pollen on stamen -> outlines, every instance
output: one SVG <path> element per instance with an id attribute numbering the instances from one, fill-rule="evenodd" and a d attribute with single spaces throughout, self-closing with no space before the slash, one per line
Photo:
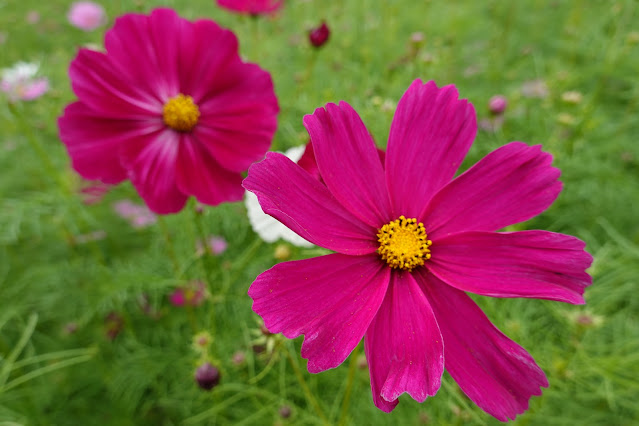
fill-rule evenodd
<path id="1" fill-rule="evenodd" d="M 377 235 L 380 245 L 377 252 L 384 261 L 392 268 L 410 271 L 419 266 L 423 266 L 426 260 L 430 259 L 431 255 L 429 248 L 433 242 L 427 239 L 427 235 L 423 223 L 418 223 L 415 218 L 408 219 L 401 215 L 399 218 L 387 224 L 380 228 Z"/>
<path id="2" fill-rule="evenodd" d="M 167 101 L 163 108 L 163 122 L 169 127 L 177 131 L 183 132 L 187 132 L 193 129 L 198 122 L 200 116 L 200 112 L 198 107 L 191 96 L 186 96 L 182 94 L 178 94 Z"/>

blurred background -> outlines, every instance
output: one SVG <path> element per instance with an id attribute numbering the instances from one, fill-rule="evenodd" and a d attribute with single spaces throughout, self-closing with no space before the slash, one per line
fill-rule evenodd
<path id="1" fill-rule="evenodd" d="M 397 102 L 414 78 L 456 85 L 461 95 L 474 103 L 481 129 L 461 171 L 509 140 L 543 145 L 562 172 L 563 192 L 548 212 L 508 230 L 543 229 L 575 235 L 585 241 L 594 259 L 585 307 L 538 300 L 473 298 L 504 333 L 528 350 L 547 374 L 550 385 L 514 423 L 525 425 L 629 425 L 639 423 L 639 184 L 639 80 L 639 5 L 636 1 L 526 0 L 514 2 L 375 0 L 348 1 L 286 0 L 275 13 L 257 16 L 238 15 L 216 5 L 213 0 L 102 1 L 103 14 L 82 23 L 71 18 L 72 1 L 0 0 L 0 68 L 4 69 L 0 111 L 0 425 L 83 425 L 272 424 L 487 425 L 500 423 L 470 403 L 447 373 L 439 393 L 420 405 L 406 395 L 392 414 L 381 413 L 372 403 L 363 344 L 341 367 L 316 375 L 309 374 L 299 353 L 302 337 L 292 341 L 265 332 L 245 292 L 257 275 L 277 262 L 323 255 L 323 249 L 298 247 L 283 241 L 265 243 L 250 227 L 243 202 L 201 209 L 192 201 L 182 213 L 159 218 L 147 211 L 129 182 L 111 188 L 83 180 L 72 171 L 64 145 L 59 141 L 56 120 L 74 98 L 66 72 L 80 45 L 102 50 L 104 34 L 118 15 L 169 6 L 188 19 L 212 19 L 238 35 L 241 55 L 272 73 L 281 110 L 272 149 L 282 151 L 309 142 L 301 118 L 328 102 L 347 101 L 358 111 L 380 148 L 384 148 Z M 18 62 L 34 86 L 10 86 Z M 323 44 L 308 36 L 325 21 L 331 35 Z M 217 370 L 218 380 L 199 369 L 208 362 Z M 207 375 L 212 388 L 203 390 L 202 375 Z"/>

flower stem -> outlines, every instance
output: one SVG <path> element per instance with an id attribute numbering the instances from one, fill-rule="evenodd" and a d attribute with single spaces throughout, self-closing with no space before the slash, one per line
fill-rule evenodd
<path id="1" fill-rule="evenodd" d="M 197 206 L 195 203 L 192 210 L 193 214 L 193 221 L 195 225 L 197 238 L 198 238 L 202 245 L 204 252 L 200 257 L 200 261 L 204 272 L 206 281 L 208 285 L 209 290 L 213 293 L 212 283 L 213 271 L 210 264 L 211 260 L 214 259 L 214 255 L 210 246 L 207 235 L 204 230 L 204 227 L 202 221 L 202 214 L 197 212 Z M 196 246 L 198 241 L 195 241 Z"/>
<path id="2" fill-rule="evenodd" d="M 343 399 L 340 415 L 338 423 L 339 426 L 346 424 L 350 400 L 351 395 L 355 376 L 356 366 L 358 362 L 359 344 L 353 351 L 350 356 L 349 368 L 345 393 Z"/>
<path id="3" fill-rule="evenodd" d="M 247 264 L 253 259 L 255 252 L 259 249 L 262 244 L 262 240 L 260 238 L 256 238 L 253 242 L 240 256 L 237 262 L 233 265 L 233 269 L 232 273 L 227 276 L 224 285 L 225 292 L 235 280 L 240 272 L 244 270 Z"/>
<path id="4" fill-rule="evenodd" d="M 289 344 L 286 353 L 295 375 L 309 404 L 314 409 L 316 413 L 325 424 L 329 424 L 328 420 L 322 410 L 317 401 L 310 390 L 297 363 L 291 353 L 291 349 Z"/>
<path id="5" fill-rule="evenodd" d="M 162 215 L 158 215 L 158 221 L 159 227 L 164 239 L 166 248 L 168 255 L 171 260 L 174 272 L 176 277 L 180 276 L 179 275 L 179 266 L 173 245 L 171 236 L 164 218 Z"/>

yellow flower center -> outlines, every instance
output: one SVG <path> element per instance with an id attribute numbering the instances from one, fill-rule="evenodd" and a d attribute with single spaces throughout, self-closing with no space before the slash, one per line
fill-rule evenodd
<path id="1" fill-rule="evenodd" d="M 199 108 L 194 102 L 192 96 L 186 96 L 182 94 L 178 94 L 177 96 L 170 98 L 165 104 L 163 108 L 163 122 L 169 127 L 177 131 L 184 132 L 190 131 L 198 122 L 200 115 Z"/>
<path id="2" fill-rule="evenodd" d="M 383 226 L 377 233 L 378 241 L 380 245 L 377 251 L 381 258 L 386 261 L 391 268 L 410 271 L 419 266 L 424 265 L 425 260 L 430 259 L 431 256 L 429 248 L 432 243 L 427 237 L 423 223 L 418 223 L 415 218 L 410 219 L 400 216 L 399 218 Z"/>

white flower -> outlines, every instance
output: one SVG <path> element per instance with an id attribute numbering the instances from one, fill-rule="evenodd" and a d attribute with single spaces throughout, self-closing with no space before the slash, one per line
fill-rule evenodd
<path id="1" fill-rule="evenodd" d="M 7 93 L 11 100 L 32 100 L 44 94 L 49 88 L 48 80 L 45 78 L 35 78 L 39 68 L 39 65 L 35 63 L 18 62 L 13 67 L 0 70 L 1 77 L 0 86 L 0 90 Z"/>
<path id="2" fill-rule="evenodd" d="M 246 191 L 245 196 L 245 204 L 247 211 L 249 221 L 254 231 L 258 234 L 261 239 L 268 243 L 272 243 L 280 239 L 282 239 L 296 246 L 303 247 L 311 247 L 314 245 L 298 235 L 274 218 L 264 213 L 258 201 L 257 196 L 250 192 Z M 288 150 L 283 154 L 295 162 L 299 161 L 305 150 L 305 146 L 299 146 Z"/>

